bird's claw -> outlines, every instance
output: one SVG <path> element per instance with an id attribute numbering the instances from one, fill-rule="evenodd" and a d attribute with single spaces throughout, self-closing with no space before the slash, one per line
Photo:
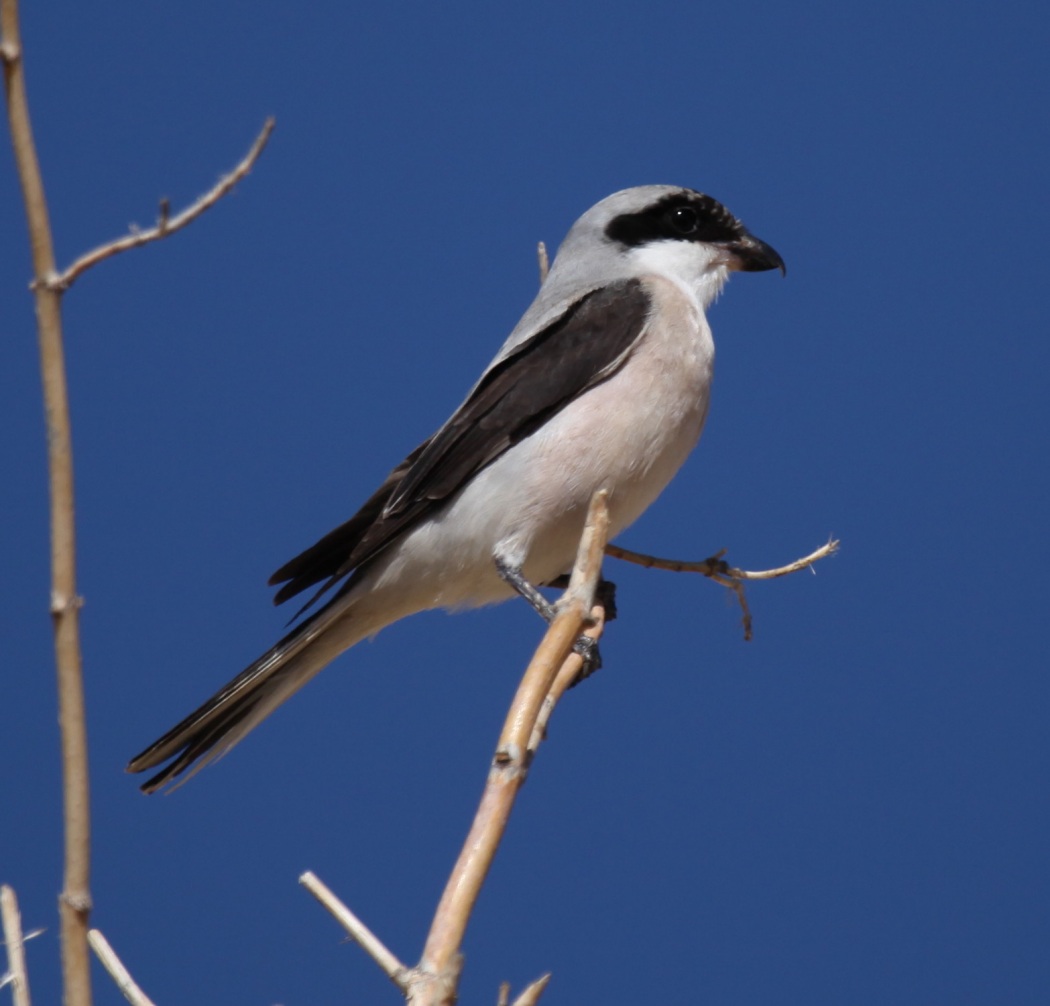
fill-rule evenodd
<path id="1" fill-rule="evenodd" d="M 582 667 L 569 686 L 574 687 L 582 681 L 597 671 L 602 668 L 602 659 L 597 640 L 585 635 L 580 635 L 573 645 L 573 652 L 582 657 L 583 661 Z"/>

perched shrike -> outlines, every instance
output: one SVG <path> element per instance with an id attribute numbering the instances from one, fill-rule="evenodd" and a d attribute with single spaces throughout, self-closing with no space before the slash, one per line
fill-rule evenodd
<path id="1" fill-rule="evenodd" d="M 715 347 L 705 313 L 733 271 L 785 270 L 782 258 L 712 197 L 686 188 L 646 185 L 617 192 L 592 207 L 573 225 L 533 303 L 452 418 L 397 466 L 354 516 L 274 573 L 277 604 L 320 584 L 306 608 L 342 580 L 334 596 L 194 712 L 129 763 L 129 772 L 149 770 L 170 762 L 141 787 L 149 793 L 225 753 L 343 651 L 395 621 L 425 609 L 469 607 L 502 601 L 534 584 L 547 584 L 570 571 L 589 502 L 596 490 L 607 488 L 611 535 L 619 533 L 641 515 L 671 480 L 699 438 L 707 412 Z"/>

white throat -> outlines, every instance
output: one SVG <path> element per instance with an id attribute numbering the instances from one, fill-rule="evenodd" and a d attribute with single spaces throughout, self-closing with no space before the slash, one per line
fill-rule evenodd
<path id="1" fill-rule="evenodd" d="M 672 281 L 681 288 L 704 310 L 716 299 L 730 276 L 729 254 L 716 246 L 695 242 L 676 240 L 668 240 L 650 243 L 631 250 L 628 254 L 639 274 L 657 274 Z"/>

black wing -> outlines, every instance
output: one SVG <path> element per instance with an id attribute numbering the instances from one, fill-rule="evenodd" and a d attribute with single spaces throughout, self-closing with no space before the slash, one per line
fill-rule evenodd
<path id="1" fill-rule="evenodd" d="M 574 303 L 561 317 L 516 348 L 510 355 L 492 367 L 446 425 L 399 464 L 355 516 L 276 571 L 270 579 L 270 585 L 283 584 L 273 600 L 278 604 L 321 582 L 326 582 L 306 607 L 342 577 L 373 558 L 403 532 L 443 506 L 466 482 L 517 442 L 525 438 L 574 399 L 618 370 L 643 332 L 651 309 L 650 297 L 638 280 L 623 280 L 595 290 Z"/>

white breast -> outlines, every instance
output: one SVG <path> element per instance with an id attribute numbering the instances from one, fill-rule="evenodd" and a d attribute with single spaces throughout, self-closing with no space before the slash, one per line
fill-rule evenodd
<path id="1" fill-rule="evenodd" d="M 619 533 L 639 517 L 669 483 L 697 442 L 707 413 L 715 352 L 710 330 L 699 306 L 676 284 L 660 277 L 647 280 L 655 306 L 646 332 L 621 370 L 568 406 L 536 435 L 537 446 L 521 479 L 538 506 L 534 529 L 509 530 L 501 545 L 510 557 L 523 557 L 525 573 L 539 583 L 571 567 L 582 526 L 583 514 L 595 490 L 608 488 L 612 535 Z"/>
<path id="2" fill-rule="evenodd" d="M 670 277 L 645 277 L 654 305 L 645 334 L 617 373 L 576 399 L 532 435 L 514 446 L 474 478 L 442 512 L 407 534 L 361 583 L 360 595 L 395 617 L 426 608 L 470 606 L 505 599 L 511 592 L 495 573 L 495 554 L 520 567 L 532 582 L 544 583 L 571 569 L 589 500 L 597 489 L 608 488 L 612 535 L 622 531 L 650 505 L 670 481 L 697 442 L 706 416 L 714 355 L 711 332 L 694 293 Z"/>

